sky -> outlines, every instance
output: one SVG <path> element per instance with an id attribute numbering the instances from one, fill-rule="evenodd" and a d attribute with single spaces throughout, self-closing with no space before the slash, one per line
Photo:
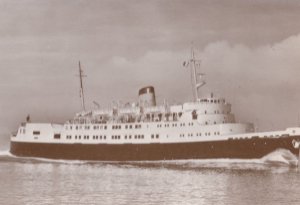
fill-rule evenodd
<path id="1" fill-rule="evenodd" d="M 180 103 L 192 100 L 192 94 L 189 69 L 183 67 L 182 63 L 189 59 L 191 46 L 195 48 L 197 58 L 201 60 L 201 72 L 206 73 L 206 86 L 200 91 L 203 98 L 213 92 L 215 96 L 224 97 L 230 104 L 238 122 L 253 122 L 258 130 L 276 130 L 299 125 L 300 121 L 300 2 L 289 0 L 227 0 L 88 0 L 0 0 L 0 107 L 1 111 L 0 122 L 0 133 L 6 136 L 17 128 L 20 122 L 24 121 L 29 113 L 33 122 L 63 122 L 73 117 L 75 113 L 81 111 L 79 94 L 78 61 L 80 60 L 85 73 L 84 83 L 87 107 L 92 108 L 94 100 L 104 108 L 119 100 L 124 103 L 137 100 L 138 88 L 152 84 L 155 88 L 158 102 Z"/>

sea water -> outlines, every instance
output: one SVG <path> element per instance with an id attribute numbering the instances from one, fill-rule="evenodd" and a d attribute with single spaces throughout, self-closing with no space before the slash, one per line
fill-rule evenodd
<path id="1" fill-rule="evenodd" d="M 8 147 L 2 147 L 0 151 L 0 204 L 36 204 L 40 205 L 45 204 L 160 204 L 270 204 L 300 204 L 300 173 L 296 166 L 298 158 L 286 150 L 278 150 L 260 159 L 247 160 L 229 159 L 159 161 L 155 162 L 148 161 L 140 162 L 110 162 L 76 161 L 53 160 L 34 158 L 19 158 L 11 155 L 8 151 Z"/>

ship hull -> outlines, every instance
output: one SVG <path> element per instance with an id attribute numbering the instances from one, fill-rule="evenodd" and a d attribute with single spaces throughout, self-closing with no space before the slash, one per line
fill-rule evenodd
<path id="1" fill-rule="evenodd" d="M 198 142 L 176 143 L 162 143 L 140 144 L 74 144 L 52 143 L 40 143 L 18 142 L 11 141 L 10 151 L 13 155 L 21 157 L 35 157 L 53 159 L 78 160 L 118 161 L 129 161 L 152 160 L 169 160 L 192 159 L 234 158 L 247 159 L 260 158 L 273 151 L 280 149 L 285 149 L 290 150 L 293 154 L 298 155 L 298 150 L 293 147 L 292 140 L 300 140 L 300 136 L 289 136 L 291 137 L 273 138 L 262 138 L 240 139 L 233 139 L 221 141 Z"/>

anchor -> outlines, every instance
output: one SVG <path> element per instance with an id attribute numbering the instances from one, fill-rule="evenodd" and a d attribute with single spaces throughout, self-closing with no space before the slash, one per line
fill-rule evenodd
<path id="1" fill-rule="evenodd" d="M 294 148 L 299 150 L 298 153 L 299 153 L 298 156 L 298 161 L 297 166 L 299 170 L 300 166 L 300 141 L 298 141 L 294 139 L 292 142 Z"/>

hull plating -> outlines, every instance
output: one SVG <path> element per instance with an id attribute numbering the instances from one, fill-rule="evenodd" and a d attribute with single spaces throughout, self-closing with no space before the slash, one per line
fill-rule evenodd
<path id="1" fill-rule="evenodd" d="M 269 153 L 277 149 L 281 148 L 289 150 L 294 154 L 298 154 L 298 150 L 293 147 L 292 143 L 293 139 L 300 140 L 300 136 L 292 136 L 294 137 L 274 138 L 259 138 L 245 139 L 203 142 L 181 143 L 164 143 L 142 144 L 67 144 L 15 142 L 11 142 L 10 152 L 14 155 L 22 157 L 36 157 L 54 159 L 81 160 L 117 161 L 157 160 L 195 159 L 222 158 L 239 158 L 243 159 L 260 158 Z"/>

